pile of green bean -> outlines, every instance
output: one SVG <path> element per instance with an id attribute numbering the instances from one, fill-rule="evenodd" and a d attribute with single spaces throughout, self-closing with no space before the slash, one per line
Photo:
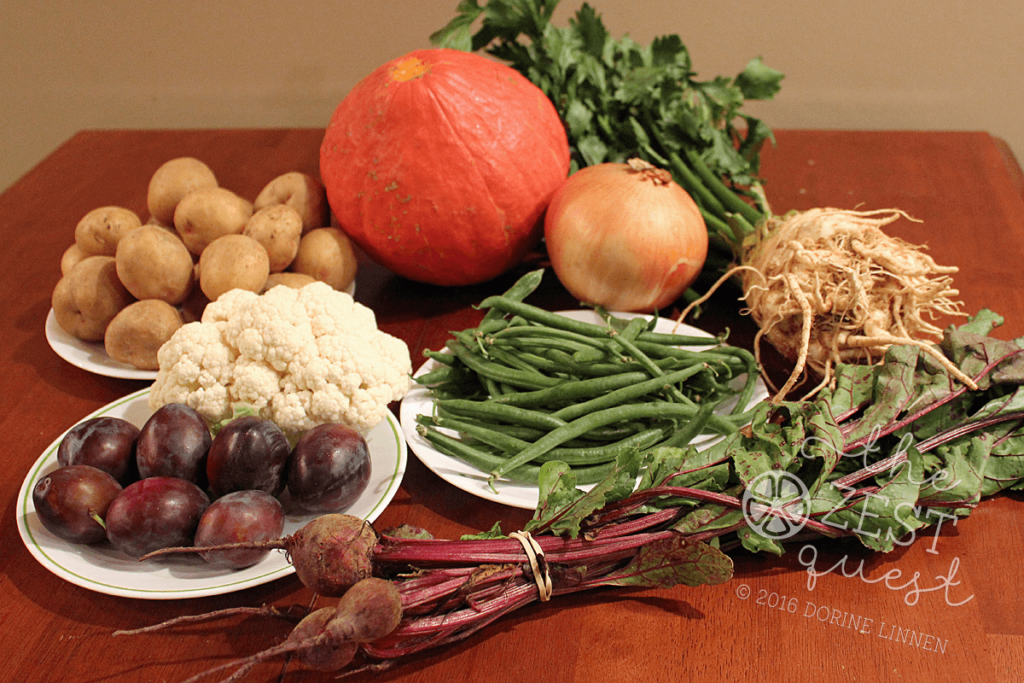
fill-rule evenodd
<path id="1" fill-rule="evenodd" d="M 489 474 L 491 483 L 499 479 L 536 483 L 541 464 L 554 459 L 572 467 L 580 486 L 603 479 L 624 450 L 686 445 L 701 434 L 729 434 L 749 422 L 747 407 L 755 391 L 758 372 L 753 354 L 706 337 L 656 333 L 656 316 L 622 319 L 597 309 L 605 324 L 582 322 L 526 304 L 523 300 L 540 284 L 542 269 L 526 274 L 502 295 L 489 297 L 478 305 L 487 311 L 478 327 L 456 332 L 443 352 L 425 352 L 438 366 L 416 380 L 429 388 L 434 401 L 433 415 L 419 415 L 418 432 L 439 451 L 462 460 Z M 731 398 L 736 400 L 733 409 L 716 410 Z"/>

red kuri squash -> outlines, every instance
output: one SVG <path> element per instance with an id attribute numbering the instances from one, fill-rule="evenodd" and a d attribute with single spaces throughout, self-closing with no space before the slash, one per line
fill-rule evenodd
<path id="1" fill-rule="evenodd" d="M 570 152 L 564 128 L 555 108 L 541 90 L 513 69 L 478 54 L 446 49 L 417 50 L 383 65 L 357 84 L 338 106 L 329 123 L 320 152 L 320 169 L 330 205 L 341 227 L 373 260 L 411 280 L 447 286 L 476 284 L 494 278 L 519 263 L 541 240 L 544 209 L 568 173 Z"/>

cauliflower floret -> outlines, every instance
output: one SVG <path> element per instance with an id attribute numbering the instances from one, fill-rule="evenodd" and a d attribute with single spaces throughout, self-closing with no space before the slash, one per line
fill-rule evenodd
<path id="1" fill-rule="evenodd" d="M 230 416 L 232 411 L 228 388 L 238 353 L 223 342 L 218 326 L 193 322 L 180 327 L 168 342 L 161 347 L 158 353 L 158 362 L 165 371 L 158 372 L 150 393 L 149 405 L 154 409 L 166 403 L 178 402 L 187 404 L 199 412 L 212 422 L 220 421 Z"/>
<path id="2" fill-rule="evenodd" d="M 406 343 L 378 329 L 373 311 L 353 300 L 351 296 L 318 282 L 296 289 L 279 285 L 262 295 L 234 289 L 207 306 L 201 322 L 185 325 L 163 346 L 158 357 L 160 366 L 148 400 L 152 410 L 171 402 L 187 403 L 213 423 L 230 417 L 236 404 L 243 404 L 275 422 L 285 433 L 298 434 L 322 423 L 342 423 L 366 434 L 385 417 L 388 404 L 402 398 L 411 387 L 411 359 Z"/>

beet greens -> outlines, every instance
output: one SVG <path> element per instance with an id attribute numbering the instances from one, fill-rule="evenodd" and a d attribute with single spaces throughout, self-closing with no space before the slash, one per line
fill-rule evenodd
<path id="1" fill-rule="evenodd" d="M 987 335 L 1002 319 L 986 310 L 961 327 L 947 329 L 940 350 L 979 385 L 977 390 L 966 389 L 920 347 L 892 346 L 883 365 L 840 365 L 835 388 L 814 401 L 761 403 L 750 426 L 706 449 L 666 448 L 620 456 L 612 473 L 586 493 L 576 487 L 572 470 L 558 461 L 542 465 L 540 503 L 527 529 L 542 549 L 555 596 L 601 586 L 663 587 L 722 583 L 732 577 L 732 561 L 726 552 L 785 552 L 785 542 L 751 522 L 748 487 L 766 473 L 784 471 L 798 478 L 806 489 L 798 499 L 760 502 L 762 514 L 800 526 L 799 540 L 856 536 L 867 548 L 887 552 L 913 532 L 952 516 L 967 516 L 985 496 L 1024 485 L 1024 341 L 1003 341 Z M 463 638 L 508 612 L 538 600 L 540 594 L 519 543 L 497 529 L 463 540 L 406 539 L 382 535 L 374 554 L 375 573 L 392 578 L 402 595 L 404 617 L 395 632 L 362 648 L 369 657 L 390 660 Z"/>
<path id="2" fill-rule="evenodd" d="M 868 548 L 887 552 L 916 531 L 954 516 L 965 517 L 986 497 L 1005 489 L 1024 489 L 1024 340 L 1004 341 L 988 335 L 1002 319 L 986 310 L 961 327 L 947 329 L 940 348 L 945 356 L 976 381 L 977 390 L 966 389 L 929 355 L 917 347 L 893 346 L 881 366 L 839 366 L 834 389 L 812 401 L 759 404 L 751 425 L 705 449 L 667 447 L 621 454 L 610 474 L 587 492 L 576 487 L 574 472 L 562 462 L 547 462 L 541 468 L 539 504 L 522 540 L 498 529 L 456 540 L 434 539 L 419 529 L 403 527 L 378 533 L 370 555 L 374 576 L 392 585 L 401 605 L 401 618 L 390 622 L 386 634 L 358 644 L 362 657 L 349 664 L 348 638 L 322 636 L 334 612 L 322 612 L 283 644 L 244 660 L 230 680 L 237 680 L 257 662 L 288 652 L 302 652 L 299 661 L 315 667 L 384 668 L 407 656 L 464 639 L 504 615 L 539 600 L 600 587 L 627 586 L 661 588 L 725 583 L 733 574 L 732 552 L 785 552 L 785 542 L 759 521 L 781 520 L 800 528 L 796 539 L 856 537 Z M 755 496 L 758 477 L 783 471 L 802 481 L 801 496 L 778 499 Z M 201 617 L 183 617 L 167 624 L 189 623 Z M 537 552 L 526 552 L 529 538 Z"/>

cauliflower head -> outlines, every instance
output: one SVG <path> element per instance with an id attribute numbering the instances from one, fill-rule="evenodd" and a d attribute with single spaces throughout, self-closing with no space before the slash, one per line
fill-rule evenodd
<path id="1" fill-rule="evenodd" d="M 206 306 L 201 321 L 185 324 L 161 347 L 158 355 L 159 369 L 150 392 L 149 405 L 154 410 L 167 403 L 187 403 L 213 424 L 230 418 L 239 403 L 276 423 L 285 433 L 298 434 L 323 423 L 342 423 L 365 434 L 384 419 L 390 402 L 401 399 L 411 387 L 411 357 L 406 343 L 378 329 L 373 311 L 320 281 L 297 289 L 279 285 L 261 295 L 241 289 L 231 290 Z"/>

